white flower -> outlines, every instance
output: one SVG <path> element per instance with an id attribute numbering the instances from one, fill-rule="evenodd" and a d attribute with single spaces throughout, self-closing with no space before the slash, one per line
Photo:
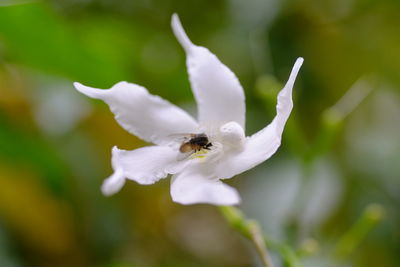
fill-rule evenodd
<path id="1" fill-rule="evenodd" d="M 244 129 L 245 123 L 245 99 L 243 90 L 236 76 L 207 49 L 193 44 L 184 31 L 176 13 L 172 17 L 172 27 L 175 35 L 186 52 L 189 77 L 198 108 L 198 121 L 183 110 L 158 96 L 150 95 L 146 89 L 138 85 L 120 81 L 110 89 L 106 90 L 91 88 L 74 82 L 76 89 L 87 96 L 105 101 L 109 106 L 119 124 L 129 132 L 154 145 L 129 151 L 121 150 L 115 147 L 112 150 L 112 165 L 115 172 L 102 184 L 102 190 L 105 195 L 114 194 L 122 188 L 127 178 L 142 184 L 152 184 L 172 173 L 171 186 L 171 196 L 174 201 L 183 204 L 206 203 L 218 205 L 234 205 L 240 202 L 239 194 L 235 189 L 221 182 L 220 179 L 227 179 L 254 167 L 271 157 L 280 145 L 283 129 L 292 109 L 292 90 L 296 76 L 303 62 L 302 58 L 297 59 L 287 83 L 278 95 L 277 114 L 273 121 L 266 127 L 250 137 L 245 137 Z M 171 136 L 180 133 L 205 133 L 212 145 L 209 150 L 204 149 L 185 159 L 180 159 L 179 146 L 172 145 Z"/>

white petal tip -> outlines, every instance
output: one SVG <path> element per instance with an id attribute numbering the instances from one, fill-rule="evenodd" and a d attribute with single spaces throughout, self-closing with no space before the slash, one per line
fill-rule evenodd
<path id="1" fill-rule="evenodd" d="M 84 88 L 85 86 L 78 82 L 74 82 L 73 84 L 76 89 L 77 90 L 82 93 L 85 94 L 84 92 L 85 90 Z"/>
<path id="2" fill-rule="evenodd" d="M 73 84 L 75 88 L 77 88 L 83 85 L 78 82 L 74 82 Z"/>
<path id="3" fill-rule="evenodd" d="M 115 192 L 111 190 L 106 186 L 105 186 L 103 182 L 103 185 L 101 187 L 101 191 L 104 196 L 109 197 L 113 195 L 119 191 L 115 191 Z"/>
<path id="4" fill-rule="evenodd" d="M 286 88 L 290 88 L 291 91 L 293 86 L 293 85 L 299 71 L 304 61 L 305 60 L 301 57 L 298 57 L 292 69 L 292 71 L 290 75 L 287 83 L 284 89 Z"/>
<path id="5" fill-rule="evenodd" d="M 192 48 L 194 45 L 193 44 L 188 37 L 183 28 L 179 18 L 177 14 L 175 12 L 172 16 L 171 23 L 172 28 L 175 35 L 177 39 L 187 53 L 189 53 Z"/>
<path id="6" fill-rule="evenodd" d="M 297 59 L 295 63 L 295 66 L 297 66 L 297 68 L 300 68 L 304 61 L 304 58 L 300 57 L 298 58 Z"/>
<path id="7" fill-rule="evenodd" d="M 177 23 L 179 23 L 179 18 L 177 14 L 178 13 L 173 13 L 172 18 L 172 24 Z"/>
<path id="8" fill-rule="evenodd" d="M 112 149 L 112 154 L 113 156 L 120 151 L 121 151 L 117 146 L 113 146 Z"/>
<path id="9" fill-rule="evenodd" d="M 74 82 L 73 84 L 77 91 L 92 98 L 101 99 L 101 97 L 106 91 L 107 90 L 102 90 L 89 87 L 77 82 Z"/>
<path id="10" fill-rule="evenodd" d="M 182 27 L 179 17 L 175 12 L 172 16 L 171 21 L 171 26 L 175 34 L 176 34 L 175 31 L 179 29 L 182 29 Z"/>
<path id="11" fill-rule="evenodd" d="M 114 195 L 115 193 L 119 192 L 124 185 L 125 183 L 125 179 L 122 173 L 123 172 L 117 171 L 116 172 L 104 181 L 101 187 L 101 192 L 102 190 L 103 195 L 108 196 Z"/>

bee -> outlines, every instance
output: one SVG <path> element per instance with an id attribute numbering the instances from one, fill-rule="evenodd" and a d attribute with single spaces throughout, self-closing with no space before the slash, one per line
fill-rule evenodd
<path id="1" fill-rule="evenodd" d="M 203 149 L 209 150 L 212 145 L 212 144 L 209 140 L 207 135 L 204 133 L 193 133 L 189 134 L 174 134 L 170 136 L 181 139 L 181 143 L 179 147 L 179 153 L 177 158 L 178 160 L 182 160 L 187 158 L 191 155 Z"/>
<path id="2" fill-rule="evenodd" d="M 182 144 L 179 149 L 180 153 L 196 152 L 205 149 L 209 150 L 212 145 L 212 143 L 210 143 L 208 138 L 206 134 L 202 133 L 198 134 L 189 134 L 190 139 L 182 143 Z"/>

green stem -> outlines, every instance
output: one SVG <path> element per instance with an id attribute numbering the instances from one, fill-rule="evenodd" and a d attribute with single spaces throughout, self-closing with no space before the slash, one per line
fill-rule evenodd
<path id="1" fill-rule="evenodd" d="M 265 240 L 260 227 L 257 221 L 253 220 L 247 220 L 239 209 L 231 206 L 221 206 L 220 211 L 232 228 L 236 230 L 252 242 L 255 247 L 258 254 L 264 267 L 271 267 L 273 266 L 269 258 L 269 254 L 267 249 Z"/>
<path id="2" fill-rule="evenodd" d="M 296 253 L 288 246 L 277 242 L 268 238 L 263 233 L 260 226 L 257 221 L 253 220 L 246 219 L 242 212 L 237 208 L 229 206 L 220 206 L 219 208 L 221 213 L 231 227 L 237 231 L 252 242 L 255 247 L 258 254 L 262 262 L 265 267 L 271 267 L 273 266 L 270 260 L 268 251 L 267 246 L 277 251 L 278 251 L 284 262 L 284 266 L 293 267 L 300 267 L 301 265 L 300 261 Z"/>
<path id="3" fill-rule="evenodd" d="M 248 221 L 248 226 L 251 238 L 251 240 L 255 246 L 256 249 L 264 266 L 267 267 L 271 267 L 273 266 L 270 260 L 270 259 L 267 247 L 265 242 L 264 239 L 261 228 L 258 223 L 257 221 L 251 220 L 252 221 Z"/>

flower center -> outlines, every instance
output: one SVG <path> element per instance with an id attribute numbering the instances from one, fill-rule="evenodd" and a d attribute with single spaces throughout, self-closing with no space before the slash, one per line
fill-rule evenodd
<path id="1" fill-rule="evenodd" d="M 203 128 L 204 132 L 190 135 L 190 138 L 181 143 L 179 149 L 178 160 L 190 159 L 189 160 L 195 159 L 203 161 L 217 161 L 226 153 L 237 151 L 243 148 L 245 137 L 243 129 L 238 123 L 231 121 L 217 128 L 211 127 Z"/>
<path id="2" fill-rule="evenodd" d="M 192 154 L 191 158 L 196 159 L 211 161 L 216 161 L 220 159 L 224 154 L 224 153 L 228 153 L 242 149 L 244 144 L 245 139 L 245 135 L 242 127 L 237 123 L 232 121 L 223 125 L 216 130 L 212 131 L 205 131 L 208 141 L 207 145 L 202 147 L 203 148 Z"/>

